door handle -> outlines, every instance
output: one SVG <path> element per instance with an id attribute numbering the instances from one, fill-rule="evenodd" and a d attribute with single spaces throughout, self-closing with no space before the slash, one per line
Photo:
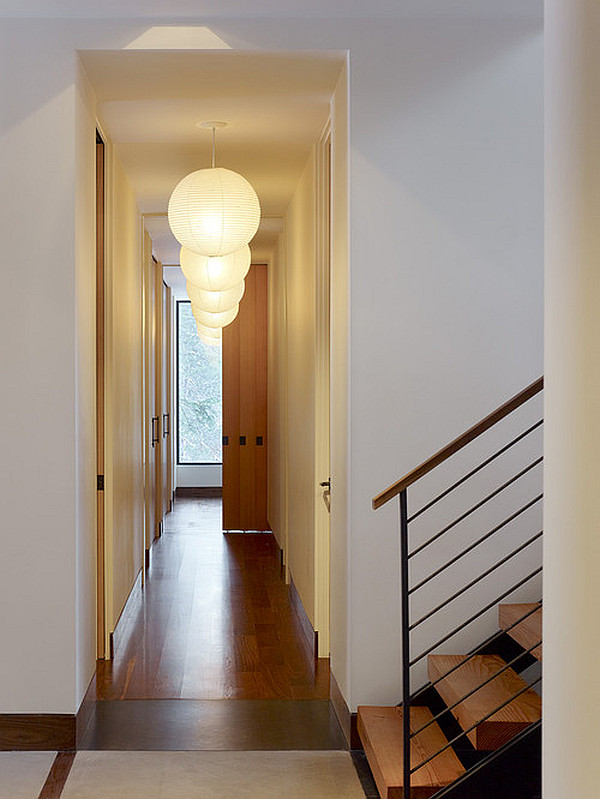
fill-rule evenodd
<path id="1" fill-rule="evenodd" d="M 320 482 L 319 484 L 320 486 L 329 490 L 331 489 L 331 478 L 330 478 L 326 481 Z"/>
<path id="2" fill-rule="evenodd" d="M 164 414 L 163 415 L 163 437 L 167 437 L 170 433 L 170 417 L 168 413 Z"/>
<path id="3" fill-rule="evenodd" d="M 151 430 L 152 440 L 151 444 L 153 448 L 159 441 L 159 416 L 153 416 L 151 422 L 152 428 Z"/>

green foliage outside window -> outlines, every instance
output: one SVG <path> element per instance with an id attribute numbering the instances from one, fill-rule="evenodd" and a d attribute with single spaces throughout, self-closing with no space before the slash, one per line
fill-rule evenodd
<path id="1" fill-rule="evenodd" d="M 179 462 L 183 464 L 190 463 L 222 463 L 222 353 L 221 346 L 206 345 L 199 339 L 190 303 L 180 302 L 178 306 L 178 392 Z"/>

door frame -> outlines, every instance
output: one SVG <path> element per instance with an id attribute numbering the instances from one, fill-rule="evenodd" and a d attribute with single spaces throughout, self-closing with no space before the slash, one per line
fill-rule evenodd
<path id="1" fill-rule="evenodd" d="M 315 629 L 318 633 L 318 657 L 329 657 L 330 645 L 330 489 L 324 488 L 319 483 L 330 480 L 331 471 L 330 452 L 330 308 L 331 300 L 330 283 L 331 264 L 332 145 L 332 124 L 329 118 L 318 143 L 316 154 L 316 275 L 315 298 L 316 305 L 315 358 L 316 365 L 315 408 L 315 479 L 314 526 L 315 542 L 314 553 Z"/>

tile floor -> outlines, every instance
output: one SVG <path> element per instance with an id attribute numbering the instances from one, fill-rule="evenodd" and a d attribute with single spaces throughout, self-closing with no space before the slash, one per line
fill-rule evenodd
<path id="1" fill-rule="evenodd" d="M 0 752 L 0 799 L 37 799 L 47 777 L 56 755 L 56 752 Z"/>

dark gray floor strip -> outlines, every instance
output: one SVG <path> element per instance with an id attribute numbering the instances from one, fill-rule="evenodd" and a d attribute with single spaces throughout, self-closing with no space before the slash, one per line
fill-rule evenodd
<path id="1" fill-rule="evenodd" d="M 214 750 L 230 751 L 255 750 L 333 750 L 346 749 L 345 739 L 328 700 L 287 701 L 283 700 L 166 700 L 153 700 L 97 701 L 79 748 L 85 750 L 191 751 Z"/>

